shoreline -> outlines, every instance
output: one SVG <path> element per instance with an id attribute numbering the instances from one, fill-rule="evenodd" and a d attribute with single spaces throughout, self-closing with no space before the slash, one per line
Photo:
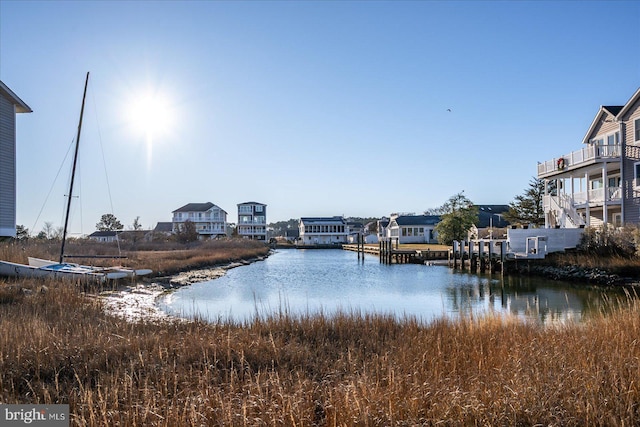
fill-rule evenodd
<path id="1" fill-rule="evenodd" d="M 232 262 L 227 264 L 184 271 L 168 276 L 158 277 L 128 285 L 123 285 L 114 290 L 103 291 L 95 296 L 101 301 L 107 314 L 124 319 L 129 322 L 152 321 L 188 321 L 188 319 L 168 314 L 161 309 L 157 302 L 160 297 L 184 286 L 216 279 L 225 275 L 228 270 L 266 259 L 270 255 Z"/>

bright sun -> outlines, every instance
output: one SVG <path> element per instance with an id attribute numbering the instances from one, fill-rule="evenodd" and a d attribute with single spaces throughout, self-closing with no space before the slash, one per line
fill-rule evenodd
<path id="1" fill-rule="evenodd" d="M 129 103 L 129 108 L 127 112 L 128 120 L 135 132 L 143 135 L 147 150 L 147 166 L 151 168 L 153 146 L 163 139 L 171 131 L 175 121 L 175 110 L 167 97 L 156 91 L 149 91 L 136 94 Z"/>
<path id="2" fill-rule="evenodd" d="M 145 134 L 147 138 L 152 138 L 161 136 L 170 130 L 173 120 L 172 110 L 171 106 L 165 97 L 157 93 L 148 92 L 135 97 L 132 103 L 129 113 L 132 124 L 136 130 Z"/>

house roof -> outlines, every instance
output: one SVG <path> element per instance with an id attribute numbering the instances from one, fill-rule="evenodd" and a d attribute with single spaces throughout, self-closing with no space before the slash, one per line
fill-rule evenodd
<path id="1" fill-rule="evenodd" d="M 333 217 L 304 217 L 300 218 L 300 221 L 305 224 L 311 224 L 309 223 L 320 222 L 324 223 L 331 222 L 339 222 L 345 224 L 346 224 L 346 220 L 341 216 L 335 216 Z"/>
<path id="2" fill-rule="evenodd" d="M 601 106 L 599 109 L 585 135 L 582 142 L 585 144 L 589 143 L 590 137 L 593 133 L 603 117 L 609 115 L 615 118 L 617 113 L 624 107 L 620 106 Z"/>
<path id="3" fill-rule="evenodd" d="M 640 87 L 629 100 L 616 115 L 616 118 L 622 118 L 633 106 L 636 102 L 640 101 Z"/>
<path id="4" fill-rule="evenodd" d="M 420 225 L 433 225 L 437 224 L 440 220 L 440 215 L 403 215 L 395 218 L 395 222 L 400 226 L 406 226 L 413 225 L 411 226 Z"/>
<path id="5" fill-rule="evenodd" d="M 15 112 L 22 113 L 31 113 L 32 111 L 30 107 L 23 101 L 0 80 L 0 92 L 4 97 L 8 99 L 17 107 Z"/>
<path id="6" fill-rule="evenodd" d="M 154 231 L 159 232 L 172 232 L 173 230 L 173 223 L 171 222 L 158 222 L 155 228 L 154 227 Z"/>
<path id="7" fill-rule="evenodd" d="M 223 209 L 210 202 L 204 203 L 190 203 L 178 209 L 173 211 L 172 213 L 181 212 L 204 212 L 208 211 L 214 207 L 216 207 L 226 213 Z"/>
<path id="8" fill-rule="evenodd" d="M 259 205 L 266 206 L 266 204 L 258 202 L 249 201 L 249 202 L 238 203 L 238 206 L 243 205 Z"/>
<path id="9" fill-rule="evenodd" d="M 502 215 L 509 210 L 509 205 L 476 205 L 478 208 L 478 221 L 477 228 L 483 228 L 488 227 L 492 225 L 495 227 L 505 227 L 509 225 L 509 222 L 504 219 Z"/>
<path id="10" fill-rule="evenodd" d="M 89 237 L 114 237 L 116 236 L 118 232 L 116 231 L 96 231 L 89 235 Z"/>

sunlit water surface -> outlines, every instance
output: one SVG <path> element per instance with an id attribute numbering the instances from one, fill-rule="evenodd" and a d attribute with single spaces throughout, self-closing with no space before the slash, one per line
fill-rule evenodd
<path id="1" fill-rule="evenodd" d="M 185 317 L 200 317 L 210 321 L 229 320 L 240 322 L 250 321 L 258 315 L 262 317 L 282 313 L 296 316 L 321 312 L 327 315 L 343 312 L 390 314 L 400 319 L 406 316 L 425 322 L 441 317 L 457 318 L 462 315 L 483 315 L 489 313 L 512 314 L 525 319 L 546 323 L 584 320 L 586 316 L 603 310 L 607 303 L 619 296 L 603 290 L 591 289 L 535 278 L 471 274 L 453 270 L 445 266 L 407 265 L 381 265 L 376 256 L 367 255 L 364 261 L 359 261 L 356 253 L 342 250 L 278 250 L 265 260 L 230 270 L 221 278 L 184 287 L 165 296 L 160 302 L 161 308 L 170 314 Z"/>

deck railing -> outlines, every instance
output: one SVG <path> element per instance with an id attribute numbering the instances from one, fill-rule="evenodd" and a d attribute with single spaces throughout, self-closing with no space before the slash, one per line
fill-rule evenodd
<path id="1" fill-rule="evenodd" d="M 621 154 L 621 149 L 620 145 L 590 145 L 578 150 L 574 151 L 566 155 L 543 162 L 538 164 L 538 176 L 546 175 L 552 172 L 558 172 L 592 161 L 600 159 L 608 159 L 619 158 Z"/>

